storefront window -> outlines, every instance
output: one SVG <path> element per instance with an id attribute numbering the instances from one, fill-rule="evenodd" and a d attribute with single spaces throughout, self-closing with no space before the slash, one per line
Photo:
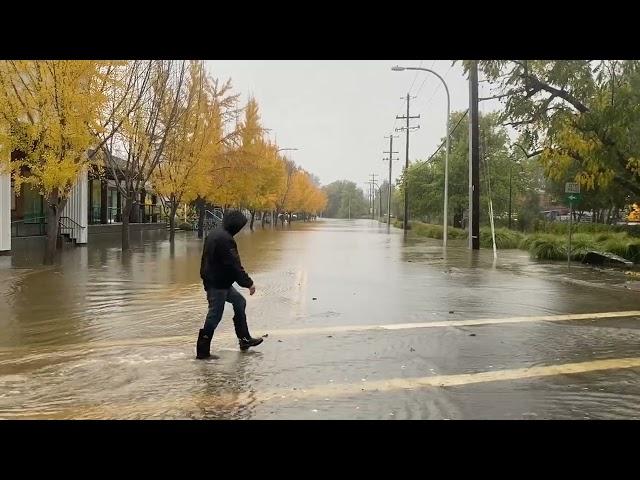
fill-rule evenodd
<path id="1" fill-rule="evenodd" d="M 22 192 L 23 198 L 23 217 L 26 223 L 39 223 L 43 221 L 44 212 L 43 211 L 43 202 L 42 197 L 39 192 L 29 185 L 24 183 Z"/>
<path id="2" fill-rule="evenodd" d="M 90 191 L 91 204 L 89 208 L 90 212 L 90 223 L 96 224 L 100 223 L 101 203 L 101 184 L 99 179 L 93 179 L 90 181 L 91 185 L 91 193 Z"/>

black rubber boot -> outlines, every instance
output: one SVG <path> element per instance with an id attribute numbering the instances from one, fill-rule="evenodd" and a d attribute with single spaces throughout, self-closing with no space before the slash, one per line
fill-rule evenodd
<path id="1" fill-rule="evenodd" d="M 211 337 L 206 336 L 204 333 L 204 329 L 200 329 L 197 341 L 196 352 L 197 353 L 196 358 L 199 359 L 205 359 L 211 357 L 210 351 Z"/>
<path id="2" fill-rule="evenodd" d="M 245 351 L 249 349 L 250 347 L 254 347 L 262 343 L 263 342 L 263 338 L 254 338 L 248 337 L 250 338 L 241 338 L 239 341 L 240 350 Z"/>

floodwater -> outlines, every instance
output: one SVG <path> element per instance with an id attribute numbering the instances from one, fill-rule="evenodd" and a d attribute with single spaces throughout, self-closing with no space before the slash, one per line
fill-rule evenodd
<path id="1" fill-rule="evenodd" d="M 38 238 L 15 245 L 12 257 L 0 257 L 0 418 L 247 419 L 499 419 L 640 418 L 640 290 L 620 272 L 531 261 L 523 251 L 501 251 L 495 262 L 491 251 L 469 252 L 464 243 L 452 243 L 445 255 L 438 240 L 410 237 L 371 220 L 322 220 L 281 228 L 241 232 L 237 237 L 242 260 L 258 287 L 252 298 L 245 289 L 249 326 L 254 337 L 266 335 L 264 344 L 248 352 L 239 352 L 228 305 L 211 347 L 220 360 L 195 360 L 195 340 L 206 313 L 206 301 L 199 275 L 202 242 L 191 232 L 179 232 L 172 247 L 164 231 L 136 233 L 131 254 L 120 253 L 118 235 L 93 235 L 88 246 L 66 248 L 58 266 L 39 266 L 42 254 Z"/>

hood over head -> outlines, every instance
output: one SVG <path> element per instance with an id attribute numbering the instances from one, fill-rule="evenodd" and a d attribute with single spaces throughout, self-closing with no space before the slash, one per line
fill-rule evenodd
<path id="1" fill-rule="evenodd" d="M 243 213 L 237 210 L 233 210 L 224 215 L 223 222 L 223 228 L 233 236 L 239 232 L 247 223 L 247 219 Z"/>

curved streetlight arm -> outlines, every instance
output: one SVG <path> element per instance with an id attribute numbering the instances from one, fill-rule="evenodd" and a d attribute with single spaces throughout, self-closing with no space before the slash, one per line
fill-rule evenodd
<path id="1" fill-rule="evenodd" d="M 421 67 L 410 67 L 394 66 L 391 70 L 396 71 L 412 70 L 429 72 L 437 77 L 442 83 L 445 89 L 447 100 L 446 136 L 445 174 L 443 217 L 443 247 L 446 248 L 448 236 L 448 164 L 450 149 L 450 93 L 447 84 L 442 76 L 436 72 L 430 69 Z"/>
<path id="2" fill-rule="evenodd" d="M 436 76 L 442 83 L 444 87 L 447 94 L 447 98 L 449 99 L 449 91 L 448 86 L 442 76 L 433 70 L 427 68 L 419 67 L 403 67 L 395 66 L 397 67 L 392 67 L 392 70 L 397 71 L 409 70 L 420 71 L 424 71 L 429 72 Z"/>

